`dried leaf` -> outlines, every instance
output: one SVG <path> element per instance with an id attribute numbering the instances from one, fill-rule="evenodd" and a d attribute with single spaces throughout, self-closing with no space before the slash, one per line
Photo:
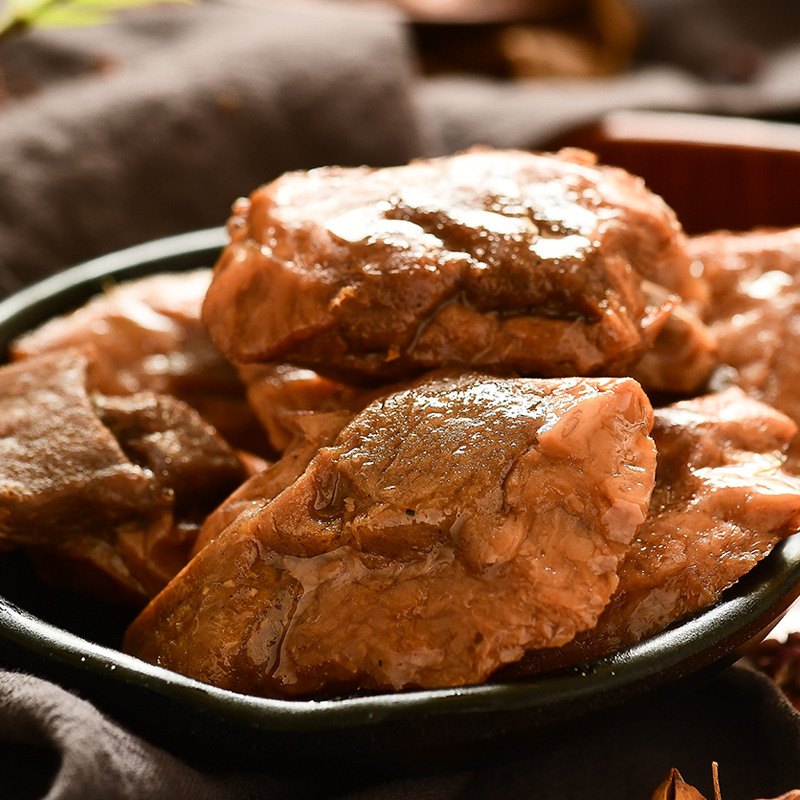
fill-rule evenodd
<path id="1" fill-rule="evenodd" d="M 699 793 L 697 789 L 686 783 L 677 769 L 672 768 L 668 776 L 658 787 L 653 795 L 652 800 L 707 800 L 704 796 Z"/>
<path id="2" fill-rule="evenodd" d="M 677 769 L 672 768 L 666 779 L 661 783 L 652 796 L 652 800 L 707 800 L 696 788 L 685 782 Z M 717 762 L 712 762 L 712 772 L 714 791 L 714 800 L 722 800 L 719 781 L 719 772 Z M 800 800 L 800 789 L 794 789 L 770 800 Z"/>

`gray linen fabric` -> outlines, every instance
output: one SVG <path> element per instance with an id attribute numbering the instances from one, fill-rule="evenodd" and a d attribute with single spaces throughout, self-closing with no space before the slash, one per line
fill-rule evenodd
<path id="1" fill-rule="evenodd" d="M 284 171 L 333 163 L 345 165 L 403 163 L 421 151 L 409 87 L 412 64 L 404 29 L 393 13 L 319 4 L 291 6 L 266 2 L 256 6 L 163 6 L 124 15 L 114 24 L 94 29 L 34 32 L 29 41 L 37 52 L 58 53 L 73 75 L 56 81 L 37 73 L 30 62 L 39 63 L 25 48 L 26 39 L 5 54 L 17 82 L 47 80 L 36 93 L 0 105 L 0 293 L 6 293 L 54 271 L 105 252 L 165 235 L 224 223 L 234 199 Z"/>

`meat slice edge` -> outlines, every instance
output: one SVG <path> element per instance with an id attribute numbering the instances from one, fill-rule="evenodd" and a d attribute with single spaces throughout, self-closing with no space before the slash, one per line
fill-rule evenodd
<path id="1" fill-rule="evenodd" d="M 659 632 L 672 623 L 716 602 L 724 591 L 745 574 L 782 539 L 796 532 L 800 523 L 800 480 L 782 470 L 785 450 L 798 428 L 785 414 L 750 398 L 737 387 L 656 410 L 653 432 L 659 455 L 656 483 L 648 515 L 619 571 L 620 584 L 594 629 L 584 633 L 562 648 L 532 652 L 520 663 L 499 675 L 507 677 L 525 675 L 584 662 L 613 652 Z"/>

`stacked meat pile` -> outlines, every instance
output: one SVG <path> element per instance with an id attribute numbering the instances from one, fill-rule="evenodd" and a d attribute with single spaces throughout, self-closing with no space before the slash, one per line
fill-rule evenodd
<path id="1" fill-rule="evenodd" d="M 714 601 L 782 538 L 797 531 L 800 481 L 784 466 L 800 414 L 766 346 L 738 347 L 741 317 L 788 321 L 789 309 L 770 288 L 794 285 L 793 260 L 777 265 L 765 241 L 725 235 L 688 242 L 671 210 L 629 173 L 598 165 L 583 151 L 550 155 L 476 149 L 455 156 L 386 170 L 327 168 L 284 176 L 236 204 L 229 226 L 231 239 L 213 273 L 152 278 L 116 289 L 69 317 L 54 321 L 16 342 L 0 400 L 0 541 L 27 546 L 53 580 L 91 575 L 95 591 L 151 600 L 129 629 L 124 647 L 134 655 L 221 687 L 274 697 L 471 684 L 503 668 L 529 672 L 600 656 L 650 635 Z"/>

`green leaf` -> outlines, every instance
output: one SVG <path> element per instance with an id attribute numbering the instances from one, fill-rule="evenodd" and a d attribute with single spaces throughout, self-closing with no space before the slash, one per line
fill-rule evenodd
<path id="1" fill-rule="evenodd" d="M 86 27 L 102 24 L 112 21 L 114 13 L 127 9 L 167 3 L 191 3 L 193 0 L 8 0 L 0 17 L 0 39 L 14 31 L 34 26 L 43 28 Z"/>
<path id="2" fill-rule="evenodd" d="M 111 15 L 105 12 L 79 7 L 65 7 L 59 4 L 40 13 L 35 20 L 36 27 L 44 29 L 57 28 L 90 27 L 106 23 L 110 20 Z"/>

